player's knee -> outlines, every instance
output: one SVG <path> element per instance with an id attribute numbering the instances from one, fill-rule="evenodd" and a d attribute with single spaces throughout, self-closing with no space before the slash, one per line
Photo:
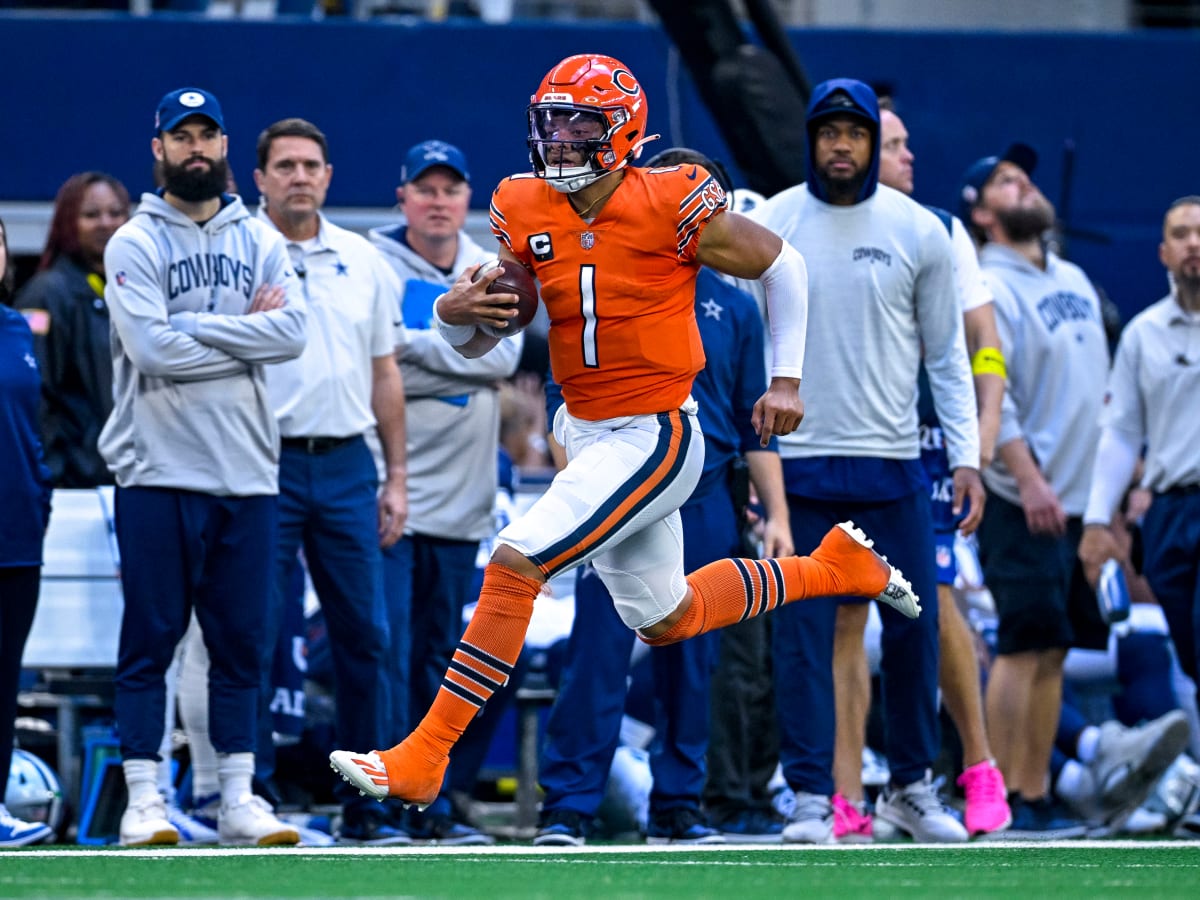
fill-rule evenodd
<path id="1" fill-rule="evenodd" d="M 702 624 L 696 613 L 693 602 L 694 594 L 689 590 L 673 611 L 658 621 L 646 625 L 632 626 L 640 639 L 651 646 L 662 646 L 679 642 L 695 635 L 701 630 Z"/>
<path id="2" fill-rule="evenodd" d="M 650 646 L 665 646 L 683 640 L 686 636 L 673 633 L 670 627 L 663 628 L 661 622 L 654 625 L 648 626 L 634 630 L 640 640 Z"/>
<path id="3" fill-rule="evenodd" d="M 525 577 L 545 582 L 546 578 L 545 574 L 527 557 L 514 548 L 506 544 L 499 544 L 493 553 L 490 562 L 503 566 Z"/>

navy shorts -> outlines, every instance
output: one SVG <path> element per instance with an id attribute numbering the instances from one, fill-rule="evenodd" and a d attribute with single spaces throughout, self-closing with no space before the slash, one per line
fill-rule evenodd
<path id="1" fill-rule="evenodd" d="M 957 574 L 957 566 L 954 552 L 955 532 L 935 532 L 935 560 L 938 584 L 953 587 L 955 583 Z"/>

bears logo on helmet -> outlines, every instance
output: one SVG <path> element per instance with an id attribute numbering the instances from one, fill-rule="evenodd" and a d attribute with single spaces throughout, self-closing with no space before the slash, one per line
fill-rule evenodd
<path id="1" fill-rule="evenodd" d="M 638 81 L 622 63 L 610 56 L 583 54 L 565 58 L 547 74 L 533 95 L 528 110 L 529 144 L 534 172 L 558 190 L 569 193 L 580 190 L 605 175 L 619 170 L 638 157 L 644 144 L 659 137 L 646 135 L 647 111 L 645 96 Z"/>

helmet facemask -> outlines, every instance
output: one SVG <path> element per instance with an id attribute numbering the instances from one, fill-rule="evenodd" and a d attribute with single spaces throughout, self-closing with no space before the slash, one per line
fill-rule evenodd
<path id="1" fill-rule="evenodd" d="M 625 123 L 627 116 L 624 109 L 599 110 L 565 103 L 539 102 L 530 105 L 528 110 L 529 130 L 528 143 L 535 172 L 559 191 L 573 193 L 594 182 L 601 177 L 623 167 L 630 159 L 619 157 L 613 146 L 613 134 Z"/>

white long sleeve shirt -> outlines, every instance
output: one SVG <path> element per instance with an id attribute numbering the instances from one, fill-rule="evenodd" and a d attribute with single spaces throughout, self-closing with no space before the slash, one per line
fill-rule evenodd
<path id="1" fill-rule="evenodd" d="M 942 425 L 951 466 L 979 467 L 979 442 L 973 384 L 966 350 L 951 241 L 947 229 L 936 216 L 901 193 L 881 185 L 866 201 L 850 206 L 834 206 L 815 198 L 803 184 L 771 197 L 749 213 L 749 217 L 780 235 L 803 254 L 808 267 L 809 293 L 807 352 L 801 392 L 805 405 L 805 418 L 797 432 L 779 439 L 782 457 L 850 456 L 915 460 L 920 454 L 917 414 L 917 376 L 923 350 L 937 412 Z"/>

